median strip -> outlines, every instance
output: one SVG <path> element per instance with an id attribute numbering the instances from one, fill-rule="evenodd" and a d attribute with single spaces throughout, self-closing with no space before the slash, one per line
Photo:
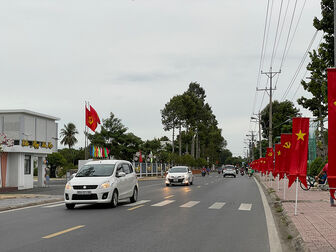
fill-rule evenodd
<path id="1" fill-rule="evenodd" d="M 82 225 L 78 225 L 80 226 L 76 226 L 62 231 L 58 232 L 42 237 L 43 239 L 47 239 L 55 237 L 65 233 L 73 231 L 86 226 Z"/>

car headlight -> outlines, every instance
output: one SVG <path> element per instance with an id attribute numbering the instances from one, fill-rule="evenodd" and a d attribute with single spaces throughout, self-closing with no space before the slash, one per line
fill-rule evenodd
<path id="1" fill-rule="evenodd" d="M 65 187 L 65 189 L 69 190 L 73 187 L 69 184 L 71 183 L 67 183 Z"/>
<path id="2" fill-rule="evenodd" d="M 105 189 L 110 188 L 111 184 L 109 182 L 105 182 L 101 184 L 100 187 L 101 189 Z"/>

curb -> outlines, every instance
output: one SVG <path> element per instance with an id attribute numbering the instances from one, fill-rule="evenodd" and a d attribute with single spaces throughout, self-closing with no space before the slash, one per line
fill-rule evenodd
<path id="1" fill-rule="evenodd" d="M 58 202 L 63 201 L 63 198 L 54 198 L 56 199 L 44 200 L 36 202 L 27 203 L 13 206 L 0 207 L 0 213 L 4 211 L 12 210 L 17 209 L 29 207 L 42 205 L 50 203 Z"/>
<path id="2" fill-rule="evenodd" d="M 270 191 L 264 184 L 259 176 L 254 176 L 255 178 L 260 184 L 264 192 L 267 196 L 266 198 L 270 207 L 272 210 L 273 217 L 276 219 L 274 213 L 274 211 L 279 211 L 276 209 L 282 209 L 281 213 L 279 213 L 281 216 L 281 221 L 283 222 L 287 222 L 288 230 L 288 235 L 293 235 L 293 237 L 290 242 L 295 251 L 310 251 L 307 247 L 303 240 L 301 235 L 297 229 L 291 218 L 284 209 L 282 205 L 282 201 L 279 201 L 274 198 L 278 197 L 278 196 L 275 190 L 274 191 Z M 278 219 L 276 224 L 279 228 L 280 223 L 278 222 L 279 220 Z M 289 231 L 289 228 L 293 229 L 291 230 L 293 231 Z"/>

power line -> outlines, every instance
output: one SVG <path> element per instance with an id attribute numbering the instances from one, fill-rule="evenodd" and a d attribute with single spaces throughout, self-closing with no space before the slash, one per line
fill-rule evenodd
<path id="1" fill-rule="evenodd" d="M 305 60 L 315 39 L 318 32 L 318 30 L 316 30 L 308 46 L 308 47 L 305 52 L 302 59 L 301 60 L 297 69 L 295 72 L 293 77 L 290 83 L 284 93 L 281 99 L 283 101 L 288 94 L 298 75 Z"/>
<path id="2" fill-rule="evenodd" d="M 271 59 L 270 67 L 272 67 L 274 58 L 275 56 L 275 51 L 277 39 L 278 31 L 280 22 L 281 14 L 282 10 L 283 0 L 281 0 L 280 9 L 278 19 L 276 31 L 275 36 L 273 48 L 272 52 Z"/>

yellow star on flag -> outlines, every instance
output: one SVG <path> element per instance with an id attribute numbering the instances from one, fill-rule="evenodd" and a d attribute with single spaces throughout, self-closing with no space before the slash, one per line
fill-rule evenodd
<path id="1" fill-rule="evenodd" d="M 336 101 L 335 101 L 333 103 L 336 107 Z"/>
<path id="2" fill-rule="evenodd" d="M 280 150 L 277 152 L 278 156 L 282 155 L 281 154 L 281 151 Z"/>
<path id="3" fill-rule="evenodd" d="M 271 151 L 269 154 L 268 152 L 268 156 L 272 157 L 271 156 L 273 155 Z"/>
<path id="4" fill-rule="evenodd" d="M 304 141 L 304 137 L 306 134 L 307 133 L 302 133 L 301 129 L 299 132 L 300 133 L 295 134 L 298 136 L 297 140 L 301 140 L 300 139 Z"/>

